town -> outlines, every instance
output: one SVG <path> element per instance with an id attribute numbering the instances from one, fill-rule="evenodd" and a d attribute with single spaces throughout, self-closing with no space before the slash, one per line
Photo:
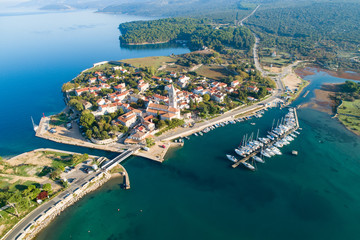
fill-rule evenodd
<path id="1" fill-rule="evenodd" d="M 237 80 L 232 77 L 220 81 L 201 76 L 193 72 L 181 73 L 173 71 L 156 71 L 151 67 L 138 68 L 119 62 L 103 62 L 84 72 L 70 82 L 64 84 L 63 89 L 65 97 L 73 117 L 69 119 L 77 119 L 83 135 L 95 144 L 108 144 L 114 142 L 120 142 L 126 144 L 142 144 L 151 145 L 155 136 L 159 136 L 164 132 L 179 126 L 192 126 L 195 122 L 216 116 L 241 105 L 255 102 L 273 92 L 271 80 L 256 81 L 257 71 L 248 66 L 247 73 L 237 76 Z"/>

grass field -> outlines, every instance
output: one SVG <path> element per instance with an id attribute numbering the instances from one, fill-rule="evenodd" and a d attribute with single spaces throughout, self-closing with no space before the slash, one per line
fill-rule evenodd
<path id="1" fill-rule="evenodd" d="M 165 56 L 156 56 L 152 57 L 138 58 L 122 60 L 121 62 L 127 63 L 132 65 L 135 67 L 155 67 L 156 69 L 162 66 L 162 65 L 166 65 L 170 63 L 174 63 L 176 62 L 176 58 L 173 58 Z"/>
<path id="2" fill-rule="evenodd" d="M 222 80 L 226 78 L 231 75 L 229 71 L 227 71 L 225 67 L 219 66 L 210 66 L 204 65 L 197 69 L 196 72 L 197 74 L 205 77 L 211 79 L 218 80 Z"/>
<path id="3" fill-rule="evenodd" d="M 51 116 L 50 122 L 50 126 L 51 125 L 59 126 L 64 124 L 68 122 L 69 120 L 66 115 L 67 114 L 61 113 L 56 115 Z"/>
<path id="4" fill-rule="evenodd" d="M 347 101 L 343 101 L 342 105 L 338 108 L 338 113 L 341 114 L 346 114 L 350 115 L 359 116 L 360 118 L 360 99 L 359 99 L 352 102 Z"/>
<path id="5" fill-rule="evenodd" d="M 360 135 L 360 101 L 359 99 L 352 102 L 347 101 L 343 101 L 342 105 L 338 108 L 338 117 L 341 122 L 349 129 L 359 135 Z"/>

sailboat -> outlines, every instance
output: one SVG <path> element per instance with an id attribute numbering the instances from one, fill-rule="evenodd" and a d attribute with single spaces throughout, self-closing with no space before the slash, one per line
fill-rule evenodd
<path id="1" fill-rule="evenodd" d="M 38 125 L 35 124 L 33 119 L 31 115 L 31 118 L 34 131 L 36 132 L 38 128 Z"/>

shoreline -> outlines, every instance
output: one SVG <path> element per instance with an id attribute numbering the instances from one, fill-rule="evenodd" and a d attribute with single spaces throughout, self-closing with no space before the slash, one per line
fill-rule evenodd
<path id="1" fill-rule="evenodd" d="M 130 188 L 130 182 L 128 174 L 125 168 L 119 163 L 116 171 L 112 173 L 108 171 L 98 170 L 83 177 L 70 184 L 68 188 L 63 189 L 54 194 L 52 198 L 38 205 L 32 210 L 16 222 L 3 236 L 0 240 L 17 239 L 34 239 L 38 233 L 49 225 L 56 216 L 60 215 L 65 209 L 78 201 L 85 196 L 85 195 L 98 189 L 107 182 L 112 179 L 123 177 L 122 184 L 125 190 Z M 79 153 L 47 148 L 41 148 L 28 152 L 23 153 L 6 160 L 15 160 L 18 158 L 24 157 L 29 154 L 41 151 L 51 151 L 60 153 L 75 154 Z M 97 156 L 89 155 L 91 157 L 103 158 Z"/>
<path id="2" fill-rule="evenodd" d="M 360 73 L 358 72 L 353 72 L 341 70 L 339 71 L 335 71 L 323 68 L 322 68 L 319 66 L 309 64 L 307 67 L 305 64 L 305 66 L 297 68 L 294 70 L 296 74 L 302 78 L 313 75 L 316 73 L 321 72 L 325 72 L 330 75 L 334 77 L 351 80 L 360 81 Z"/>
<path id="3" fill-rule="evenodd" d="M 172 40 L 167 40 L 169 41 L 155 42 L 150 42 L 134 43 L 128 43 L 122 42 L 123 45 L 133 46 L 140 45 L 154 45 L 159 44 L 168 43 Z"/>

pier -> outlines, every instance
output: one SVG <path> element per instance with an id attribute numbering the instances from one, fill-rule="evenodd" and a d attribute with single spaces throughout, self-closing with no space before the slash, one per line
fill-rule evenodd
<path id="1" fill-rule="evenodd" d="M 296 109 L 297 108 L 293 108 L 294 112 L 295 122 L 296 125 L 295 128 L 292 129 L 287 132 L 282 136 L 272 141 L 265 145 L 264 144 L 264 148 L 265 148 L 272 145 L 277 141 L 284 138 L 285 137 L 290 134 L 297 130 L 299 127 L 299 123 L 297 114 Z M 235 168 L 237 167 L 244 162 L 248 161 L 250 159 L 256 155 L 261 151 L 261 149 L 257 149 L 259 150 L 256 150 L 249 155 L 239 160 L 231 166 L 233 167 L 231 168 Z"/>

